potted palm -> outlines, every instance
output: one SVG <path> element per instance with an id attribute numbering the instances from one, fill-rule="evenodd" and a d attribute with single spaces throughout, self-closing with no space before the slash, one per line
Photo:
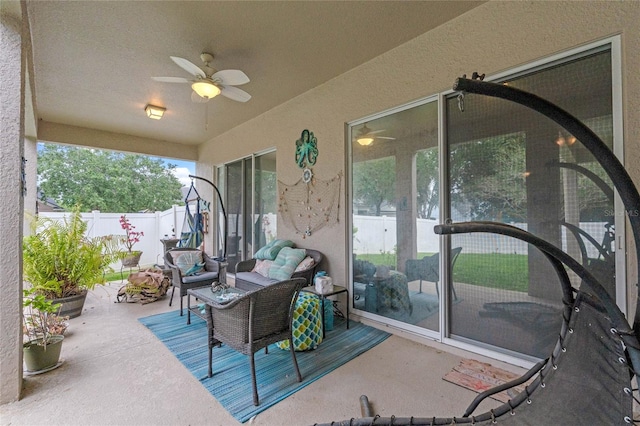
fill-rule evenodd
<path id="1" fill-rule="evenodd" d="M 126 235 L 122 237 L 121 241 L 127 249 L 123 256 L 122 261 L 123 267 L 133 267 L 139 265 L 139 263 L 142 252 L 137 250 L 133 250 L 133 246 L 139 241 L 144 234 L 142 231 L 135 231 L 136 227 L 132 225 L 126 215 L 122 215 L 119 221 L 122 229 L 125 230 Z"/>
<path id="2" fill-rule="evenodd" d="M 47 371 L 58 365 L 64 334 L 67 327 L 66 321 L 68 317 L 57 316 L 61 304 L 55 304 L 44 296 L 36 293 L 32 289 L 24 290 L 23 305 L 23 332 L 25 339 L 23 346 L 23 358 L 28 372 L 40 372 Z"/>
<path id="3" fill-rule="evenodd" d="M 70 216 L 61 221 L 39 217 L 33 222 L 34 232 L 23 239 L 23 275 L 35 294 L 41 295 L 55 303 L 62 303 L 60 315 L 74 318 L 81 314 L 87 292 L 97 285 L 105 283 L 104 274 L 110 269 L 109 265 L 121 258 L 118 248 L 118 240 L 112 236 L 100 237 L 86 237 L 87 224 L 82 219 L 79 209 L 75 208 Z"/>

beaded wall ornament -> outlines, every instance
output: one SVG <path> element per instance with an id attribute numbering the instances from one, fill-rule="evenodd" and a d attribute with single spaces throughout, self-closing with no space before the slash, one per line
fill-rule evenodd
<path id="1" fill-rule="evenodd" d="M 278 209 L 285 225 L 295 230 L 297 234 L 301 234 L 305 238 L 327 225 L 331 226 L 339 222 L 339 210 L 340 192 L 342 172 L 328 180 L 320 180 L 313 176 L 308 179 L 301 178 L 294 184 L 290 186 L 278 180 L 279 204 Z"/>

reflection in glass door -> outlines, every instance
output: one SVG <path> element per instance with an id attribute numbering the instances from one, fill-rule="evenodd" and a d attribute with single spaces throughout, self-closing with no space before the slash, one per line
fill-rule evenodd
<path id="1" fill-rule="evenodd" d="M 591 153 L 576 139 L 545 117 L 525 107 L 501 99 L 465 94 L 463 112 L 455 93 L 442 98 L 442 139 L 438 141 L 438 101 L 426 100 L 349 124 L 352 248 L 351 270 L 353 305 L 363 316 L 402 328 L 495 351 L 533 359 L 548 355 L 556 340 L 561 320 L 561 292 L 557 276 L 542 253 L 524 243 L 492 234 L 455 235 L 441 239 L 433 233 L 433 227 L 441 221 L 496 221 L 519 227 L 565 250 L 601 281 L 620 306 L 625 293 L 616 288 L 616 220 L 622 221 L 623 215 L 615 215 L 613 184 Z M 621 130 L 614 113 L 619 102 L 612 89 L 612 55 L 609 44 L 504 78 L 501 82 L 541 96 L 581 119 L 613 150 L 614 135 Z M 579 286 L 581 281 L 569 273 L 573 286 Z"/>
<path id="2" fill-rule="evenodd" d="M 464 111 L 460 111 L 456 97 L 447 98 L 446 107 L 449 183 L 451 218 L 454 222 L 483 220 L 507 223 L 528 231 L 565 250 L 603 282 L 615 298 L 615 257 L 613 241 L 613 187 L 600 165 L 578 140 L 538 113 L 508 101 L 476 95 L 466 95 Z M 491 234 L 454 235 L 451 240 L 452 247 L 461 247 L 461 253 L 453 270 L 453 279 L 459 302 L 451 306 L 450 332 L 453 337 L 503 351 L 511 351 L 537 358 L 549 355 L 556 340 L 561 321 L 561 292 L 557 277 L 550 264 L 538 250 L 516 240 Z M 536 94 L 562 107 L 583 121 L 612 148 L 613 142 L 611 55 L 609 51 L 598 51 L 558 65 L 507 80 L 507 84 Z M 580 286 L 580 281 L 573 276 L 573 286 Z"/>
<path id="3" fill-rule="evenodd" d="M 223 190 L 228 219 L 227 253 L 228 271 L 233 273 L 237 262 L 250 258 L 260 248 L 275 238 L 277 234 L 276 215 L 277 211 L 276 166 L 276 152 L 267 153 L 253 156 L 227 164 L 218 173 L 220 185 Z"/>
<path id="4" fill-rule="evenodd" d="M 353 303 L 355 308 L 387 319 L 435 331 L 439 329 L 440 294 L 442 283 L 439 277 L 439 237 L 433 233 L 433 226 L 438 223 L 439 207 L 438 129 L 438 107 L 436 101 L 426 102 L 388 115 L 351 126 L 352 190 Z"/>
<path id="5" fill-rule="evenodd" d="M 245 186 L 243 169 L 244 165 L 244 161 L 240 160 L 226 165 L 226 202 L 228 227 L 227 244 L 227 258 L 229 271 L 235 271 L 235 267 L 236 263 L 242 260 L 242 249 L 241 244 L 244 232 L 243 225 L 244 199 L 243 195 Z"/>
<path id="6" fill-rule="evenodd" d="M 245 182 L 252 182 L 245 189 L 246 220 L 245 229 L 246 241 L 244 247 L 246 258 L 250 258 L 262 247 L 277 237 L 277 201 L 276 156 L 275 151 L 245 160 Z"/>

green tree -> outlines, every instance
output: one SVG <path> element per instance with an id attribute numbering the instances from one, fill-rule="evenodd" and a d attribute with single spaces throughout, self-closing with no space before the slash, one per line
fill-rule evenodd
<path id="1" fill-rule="evenodd" d="M 518 133 L 455 145 L 451 151 L 450 173 L 451 179 L 451 195 L 454 206 L 462 211 L 467 210 L 472 220 L 521 221 L 526 220 L 526 202 L 525 173 L 526 169 L 525 152 L 525 137 L 523 133 Z"/>
<path id="2" fill-rule="evenodd" d="M 353 182 L 354 200 L 374 208 L 376 217 L 381 215 L 381 207 L 384 202 L 391 203 L 395 203 L 395 160 L 393 156 L 383 158 L 355 163 L 353 165 Z"/>
<path id="3" fill-rule="evenodd" d="M 433 210 L 438 206 L 439 200 L 438 175 L 439 171 L 438 164 L 438 148 L 431 148 L 431 149 L 419 151 L 416 155 L 416 175 L 417 197 L 417 213 L 418 217 L 427 219 L 432 218 Z"/>
<path id="4" fill-rule="evenodd" d="M 77 204 L 82 211 L 97 210 L 108 212 L 121 213 L 149 210 L 154 211 L 165 210 L 176 204 L 181 202 L 181 183 L 172 173 L 174 165 L 165 166 L 161 160 L 140 155 L 126 154 L 116 152 L 75 147 L 69 147 L 53 144 L 44 144 L 38 155 L 38 172 L 39 186 L 42 196 L 51 198 L 65 208 L 70 209 Z"/>

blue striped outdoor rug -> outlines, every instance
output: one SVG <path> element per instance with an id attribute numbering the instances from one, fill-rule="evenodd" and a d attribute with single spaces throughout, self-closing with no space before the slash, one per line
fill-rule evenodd
<path id="1" fill-rule="evenodd" d="M 257 382 L 260 403 L 257 407 L 253 405 L 249 358 L 225 346 L 213 348 L 213 378 L 207 378 L 208 359 L 206 322 L 192 315 L 192 325 L 186 325 L 186 318 L 178 315 L 177 310 L 138 319 L 142 324 L 149 328 L 218 401 L 240 422 L 245 422 L 254 416 L 370 349 L 385 340 L 390 334 L 351 320 L 349 330 L 345 329 L 344 322 L 337 323 L 332 331 L 328 331 L 324 341 L 314 350 L 296 353 L 303 381 L 298 383 L 290 353 L 271 344 L 268 355 L 262 350 L 255 353 Z"/>

